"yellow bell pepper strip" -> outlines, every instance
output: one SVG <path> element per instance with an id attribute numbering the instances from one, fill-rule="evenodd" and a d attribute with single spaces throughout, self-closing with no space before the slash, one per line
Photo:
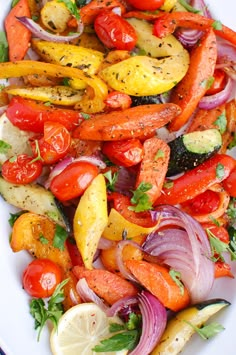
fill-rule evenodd
<path id="1" fill-rule="evenodd" d="M 203 16 L 198 14 L 187 12 L 173 12 L 171 13 L 167 13 L 160 17 L 155 21 L 154 28 L 154 33 L 157 37 L 162 38 L 174 32 L 177 27 L 182 27 L 200 30 L 200 31 L 204 31 L 212 27 L 216 35 L 226 40 L 235 45 L 236 45 L 236 32 L 226 26 L 225 26 L 218 21 Z"/>
<path id="2" fill-rule="evenodd" d="M 81 70 L 76 68 L 63 67 L 59 65 L 54 64 L 35 61 L 21 61 L 0 63 L 0 77 L 1 79 L 13 77 L 19 77 L 32 74 L 46 75 L 54 77 L 64 77 L 81 79 L 89 85 L 93 91 L 92 96 L 89 90 L 85 93 L 81 100 L 78 104 L 76 108 L 80 109 L 86 113 L 90 113 L 101 112 L 105 106 L 104 101 L 108 93 L 108 89 L 105 83 L 99 78 L 93 75 L 89 75 L 85 73 Z"/>
<path id="3" fill-rule="evenodd" d="M 190 65 L 186 75 L 183 79 L 173 90 L 170 101 L 180 106 L 182 110 L 181 114 L 175 117 L 170 124 L 168 128 L 172 131 L 177 131 L 188 121 L 195 110 L 200 100 L 205 94 L 208 88 L 209 80 L 213 76 L 217 55 L 217 50 L 216 37 L 212 29 L 209 29 L 201 40 L 198 46 L 193 49 L 190 56 Z"/>

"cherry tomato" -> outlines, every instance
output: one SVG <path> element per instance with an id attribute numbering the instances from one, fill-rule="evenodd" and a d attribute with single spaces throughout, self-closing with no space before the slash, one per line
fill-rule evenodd
<path id="1" fill-rule="evenodd" d="M 108 157 L 110 161 L 117 165 L 122 166 L 128 167 L 136 165 L 141 162 L 141 161 L 143 157 L 143 147 L 139 139 L 128 139 L 130 140 L 118 141 L 109 141 L 104 143 L 102 148 L 102 152 Z"/>
<path id="2" fill-rule="evenodd" d="M 133 49 L 135 45 L 137 40 L 137 36 L 135 31 L 133 27 L 124 19 L 120 16 L 116 14 L 111 11 L 102 11 L 96 18 L 94 24 L 94 28 L 97 35 L 101 41 L 106 47 L 110 48 L 114 48 L 120 50 L 128 50 L 128 51 Z"/>
<path id="3" fill-rule="evenodd" d="M 127 2 L 131 5 L 137 9 L 142 10 L 149 10 L 147 11 L 155 10 L 159 8 L 164 4 L 165 0 L 128 0 Z"/>
<path id="4" fill-rule="evenodd" d="M 236 197 L 236 167 L 230 174 L 222 183 L 224 188 L 232 197 Z"/>
<path id="5" fill-rule="evenodd" d="M 61 124 L 56 122 L 50 122 L 46 121 L 44 125 L 44 136 L 37 140 L 40 157 L 42 158 L 44 164 L 52 164 L 56 162 L 65 156 L 69 149 L 70 148 L 71 138 L 69 131 Z M 36 141 L 34 139 L 31 143 L 31 146 L 35 157 L 38 154 L 37 149 Z"/>
<path id="6" fill-rule="evenodd" d="M 50 297 L 53 293 L 56 287 L 62 280 L 62 272 L 60 268 L 57 264 L 52 261 L 48 259 L 35 259 L 26 268 L 23 273 L 23 287 L 28 294 L 33 297 L 39 298 L 43 298 Z"/>
<path id="7" fill-rule="evenodd" d="M 94 165 L 88 162 L 81 161 L 77 161 L 72 163 L 65 168 L 62 172 L 53 178 L 51 183 L 50 188 L 53 194 L 61 201 L 65 201 L 81 196 L 86 189 L 92 181 L 98 174 L 98 168 Z"/>
<path id="8" fill-rule="evenodd" d="M 187 205 L 190 210 L 193 214 L 205 214 L 210 213 L 214 211 L 218 208 L 220 201 L 218 193 L 214 191 L 210 190 L 206 190 L 206 191 L 198 195 L 192 199 L 183 204 L 183 206 Z"/>
<path id="9" fill-rule="evenodd" d="M 13 157 L 4 162 L 2 166 L 2 175 L 4 179 L 12 183 L 19 184 L 26 184 L 30 183 L 34 181 L 41 175 L 42 169 L 42 162 L 40 161 L 33 161 L 34 158 L 25 154 L 22 154 L 15 157 Z"/>
<path id="10" fill-rule="evenodd" d="M 229 234 L 226 228 L 222 226 L 217 226 L 216 224 L 212 223 L 208 222 L 210 223 L 203 223 L 202 226 L 206 231 L 207 229 L 217 238 L 221 241 L 228 244 L 230 240 Z"/>
<path id="11" fill-rule="evenodd" d="M 36 101 L 15 96 L 11 100 L 6 111 L 6 115 L 12 124 L 23 130 L 30 131 L 37 133 L 43 133 L 44 123 L 46 121 L 50 121 L 59 122 L 65 126 L 69 130 L 71 130 L 84 120 L 82 115 L 77 111 L 63 108 L 63 109 L 52 106 L 47 106 L 41 102 Z"/>
<path id="12" fill-rule="evenodd" d="M 132 101 L 131 97 L 127 94 L 116 91 L 111 91 L 113 92 L 109 93 L 105 101 L 105 104 L 109 107 L 113 109 L 115 109 L 119 108 L 123 110 L 128 108 L 131 106 L 132 102 Z"/>
<path id="13" fill-rule="evenodd" d="M 218 261 L 214 263 L 215 269 L 215 278 L 226 277 L 234 278 L 234 276 L 231 270 L 231 266 L 228 263 L 224 262 Z"/>
<path id="14" fill-rule="evenodd" d="M 221 91 L 225 88 L 226 82 L 226 73 L 223 71 L 219 69 L 216 69 L 214 72 L 214 80 L 210 88 L 207 90 L 206 95 L 213 95 Z"/>

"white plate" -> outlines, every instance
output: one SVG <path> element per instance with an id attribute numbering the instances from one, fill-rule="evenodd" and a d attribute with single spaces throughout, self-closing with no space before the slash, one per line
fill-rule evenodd
<path id="1" fill-rule="evenodd" d="M 37 342 L 37 335 L 34 329 L 34 323 L 33 319 L 29 313 L 29 299 L 22 288 L 21 279 L 22 272 L 30 260 L 30 258 L 26 252 L 20 252 L 14 255 L 9 246 L 10 228 L 8 224 L 9 213 L 15 210 L 0 199 L 0 281 L 1 285 L 0 296 L 0 347 L 5 351 L 7 355 L 50 355 L 49 342 L 49 333 L 46 328 L 42 334 L 40 342 Z M 226 279 L 217 281 L 210 297 L 222 297 L 233 303 L 218 316 L 213 319 L 219 322 L 225 327 L 225 330 L 213 339 L 208 341 L 203 341 L 196 334 L 192 339 L 183 354 L 187 355 L 191 354 L 212 355 L 222 354 L 235 355 L 236 291 L 236 280 Z M 236 4 L 235 0 L 208 0 L 207 2 L 214 13 L 214 17 L 235 30 L 236 26 L 235 16 L 236 10 Z M 10 6 L 11 0 L 1 0 L 0 22 L 2 21 Z M 233 266 L 233 271 L 236 275 L 236 262 Z"/>

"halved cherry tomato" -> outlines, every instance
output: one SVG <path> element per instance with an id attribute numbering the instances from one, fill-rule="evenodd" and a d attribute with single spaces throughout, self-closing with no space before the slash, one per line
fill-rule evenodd
<path id="1" fill-rule="evenodd" d="M 158 9 L 159 8 L 164 4 L 165 0 L 128 0 L 127 2 L 131 5 L 137 9 L 142 10 L 149 10 L 149 11 Z"/>
<path id="2" fill-rule="evenodd" d="M 231 266 L 228 263 L 224 262 L 218 261 L 214 263 L 215 267 L 215 278 L 226 277 L 234 278 L 234 276 L 231 270 Z"/>
<path id="3" fill-rule="evenodd" d="M 96 18 L 94 24 L 94 28 L 97 35 L 103 44 L 108 48 L 115 48 L 121 50 L 132 50 L 135 45 L 137 40 L 137 36 L 135 31 L 133 27 L 124 19 L 120 16 L 111 11 L 103 10 Z"/>
<path id="4" fill-rule="evenodd" d="M 69 149 L 70 148 L 71 138 L 69 131 L 61 124 L 56 122 L 51 122 L 47 121 L 44 125 L 44 136 L 38 140 L 38 147 L 40 156 L 44 164 L 52 164 L 56 162 L 60 159 L 64 157 Z M 35 157 L 38 154 L 37 149 L 36 141 L 34 139 L 31 143 L 31 146 Z"/>
<path id="5" fill-rule="evenodd" d="M 120 166 L 129 167 L 136 165 L 141 162 L 141 161 L 143 157 L 143 147 L 139 139 L 127 139 L 129 140 L 119 141 L 112 141 L 104 142 L 102 149 L 102 152 L 108 157 L 111 162 Z"/>
<path id="6" fill-rule="evenodd" d="M 4 179 L 12 183 L 17 184 L 25 184 L 30 183 L 36 180 L 40 175 L 42 171 L 42 162 L 40 161 L 33 161 L 33 157 L 30 156 L 25 154 L 21 154 L 21 155 L 16 156 L 9 159 L 3 163 L 2 168 L 2 175 Z"/>
<path id="7" fill-rule="evenodd" d="M 33 297 L 40 298 L 45 298 L 50 297 L 53 293 L 56 287 L 62 280 L 62 272 L 59 266 L 55 263 L 48 259 L 35 259 L 30 263 L 24 271 L 23 276 L 23 287 L 28 294 Z"/>
<path id="8" fill-rule="evenodd" d="M 105 101 L 104 101 L 106 105 L 110 108 L 115 109 L 119 108 L 123 110 L 124 109 L 126 109 L 130 107 L 132 103 L 132 101 L 131 97 L 127 94 L 116 91 L 111 91 L 113 92 L 109 93 Z"/>
<path id="9" fill-rule="evenodd" d="M 52 106 L 47 106 L 41 102 L 36 101 L 15 96 L 11 100 L 6 111 L 6 114 L 11 123 L 21 129 L 27 131 L 31 131 L 37 133 L 43 133 L 44 123 L 45 121 L 49 121 L 58 122 L 62 124 L 69 130 L 71 130 L 79 125 L 83 121 L 83 117 L 78 111 L 67 109 L 63 109 Z"/>
<path id="10" fill-rule="evenodd" d="M 50 185 L 50 189 L 55 196 L 61 201 L 65 201 L 81 196 L 85 190 L 96 176 L 98 175 L 98 168 L 94 165 L 90 163 L 83 161 L 76 161 L 67 166 L 61 173 L 54 177 Z"/>
<path id="11" fill-rule="evenodd" d="M 225 243 L 229 244 L 230 240 L 229 234 L 226 228 L 222 226 L 219 226 L 213 223 L 209 223 L 211 222 L 207 223 L 203 223 L 202 226 L 205 230 L 209 230 L 213 235 L 221 241 Z"/>
<path id="12" fill-rule="evenodd" d="M 210 190 L 207 190 L 192 199 L 187 201 L 188 202 L 183 203 L 183 206 L 187 206 L 193 214 L 205 214 L 210 213 L 214 211 L 218 208 L 220 201 L 220 199 L 218 193 L 214 191 Z"/>
<path id="13" fill-rule="evenodd" d="M 223 70 L 217 69 L 216 69 L 213 76 L 214 78 L 214 80 L 210 88 L 207 90 L 206 95 L 212 95 L 217 93 L 223 90 L 226 84 L 226 74 Z"/>
<path id="14" fill-rule="evenodd" d="M 230 174 L 227 179 L 225 179 L 222 183 L 224 188 L 232 197 L 236 197 L 236 167 Z"/>

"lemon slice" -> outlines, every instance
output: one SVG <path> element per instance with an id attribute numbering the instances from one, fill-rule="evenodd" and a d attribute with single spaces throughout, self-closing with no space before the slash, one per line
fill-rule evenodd
<path id="1" fill-rule="evenodd" d="M 109 331 L 109 325 L 112 323 L 117 323 L 122 324 L 121 320 L 117 317 L 107 317 L 105 313 L 100 308 L 100 307 L 93 303 L 82 303 L 71 308 L 60 318 L 57 330 L 52 331 L 50 339 L 51 350 L 54 355 L 95 355 L 99 354 L 92 350 L 94 346 L 99 344 L 101 340 L 108 338 L 112 335 Z M 99 355 L 124 355 L 128 353 L 128 350 L 124 350 L 112 352 L 100 352 Z"/>

